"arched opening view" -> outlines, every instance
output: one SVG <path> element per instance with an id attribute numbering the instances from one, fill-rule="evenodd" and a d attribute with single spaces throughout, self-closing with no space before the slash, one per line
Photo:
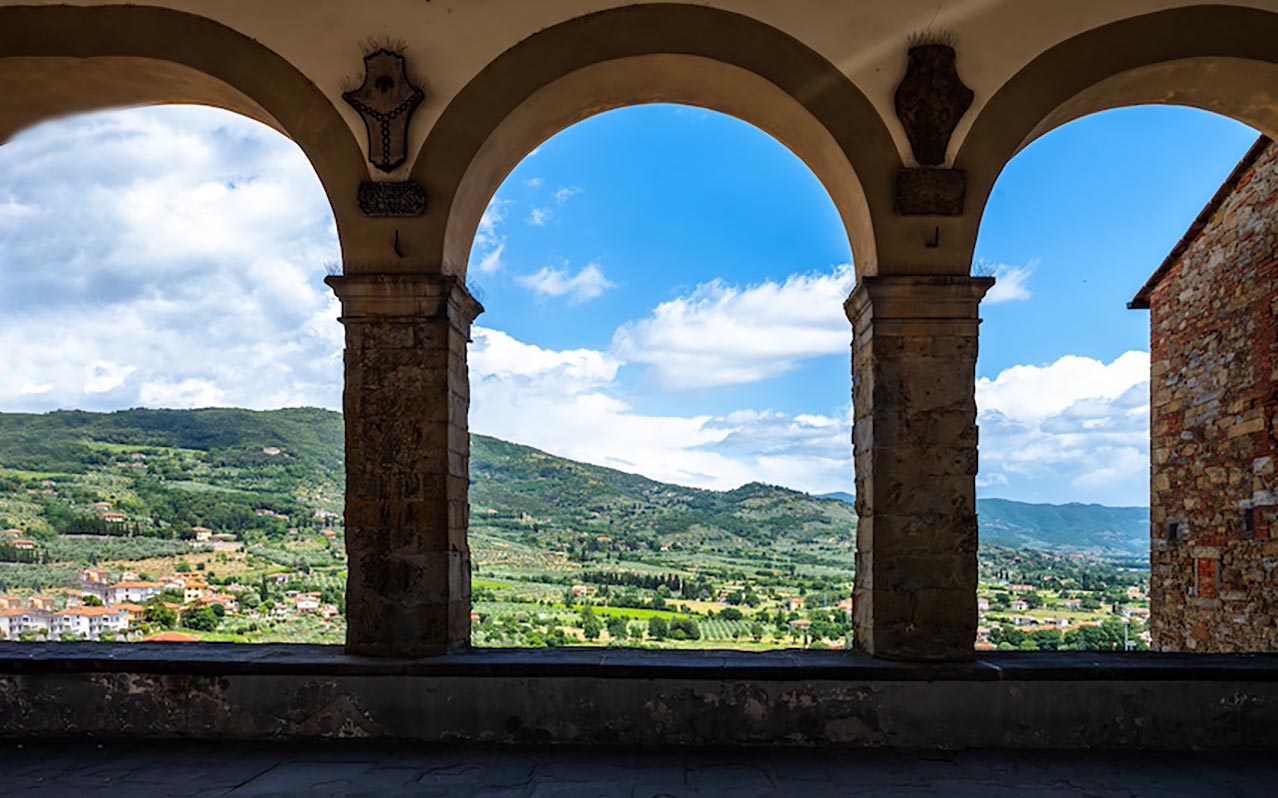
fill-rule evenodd
<path id="1" fill-rule="evenodd" d="M 1256 512 L 1249 509 L 1266 461 L 1254 449 L 1273 449 L 1264 427 L 1272 356 L 1261 330 L 1272 330 L 1273 196 L 1255 130 L 1225 117 L 1187 108 L 1143 107 L 1113 110 L 1073 121 L 1033 142 L 1008 164 L 988 201 L 977 249 L 977 268 L 999 279 L 985 299 L 976 390 L 981 435 L 977 501 L 981 551 L 978 650 L 1246 650 L 1273 646 L 1240 637 L 1274 625 L 1263 608 L 1269 591 L 1261 543 L 1228 545 Z M 1232 614 L 1257 616 L 1207 632 L 1226 592 L 1234 590 Z M 1128 308 L 1152 305 L 1152 317 Z"/>
<path id="2" fill-rule="evenodd" d="M 471 251 L 468 282 L 481 288 L 485 308 L 470 346 L 472 641 L 479 646 L 597 645 L 666 648 L 843 648 L 850 639 L 855 547 L 848 355 L 852 332 L 842 306 L 855 281 L 847 233 L 827 190 L 802 160 L 766 132 L 730 116 L 682 105 L 646 105 L 610 111 L 578 123 L 542 143 L 511 172 L 486 208 Z"/>
<path id="3" fill-rule="evenodd" d="M 340 261 L 333 215 L 315 170 L 298 146 L 272 128 L 229 111 L 191 106 L 96 112 L 28 127 L 0 147 L 0 343 L 7 377 L 0 389 L 0 608 L 0 638 L 16 640 L 161 640 L 341 642 L 344 638 L 343 431 L 340 413 L 342 336 L 336 300 L 323 282 L 324 263 Z"/>

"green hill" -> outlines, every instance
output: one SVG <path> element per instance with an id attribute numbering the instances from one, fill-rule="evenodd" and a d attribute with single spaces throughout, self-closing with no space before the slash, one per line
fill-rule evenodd
<path id="1" fill-rule="evenodd" d="M 982 543 L 1017 548 L 1086 553 L 1110 557 L 1146 558 L 1149 551 L 1149 509 L 1142 507 L 1110 507 L 1094 504 L 1073 503 L 1062 505 L 1024 503 L 1002 499 L 978 499 L 977 508 Z"/>
<path id="2" fill-rule="evenodd" d="M 635 548 L 690 548 L 725 545 L 775 554 L 825 547 L 831 553 L 851 547 L 856 520 L 847 492 L 820 497 L 780 487 L 751 483 L 729 491 L 702 490 L 668 484 L 608 468 L 576 462 L 524 446 L 481 435 L 473 435 L 471 469 L 472 525 L 477 531 L 524 538 L 530 545 L 569 546 L 577 537 L 606 537 Z M 9 491 L 19 488 L 14 475 L 118 473 L 119 460 L 132 450 L 182 450 L 189 458 L 156 458 L 141 491 L 178 516 L 182 501 L 208 504 L 207 489 L 193 483 L 207 483 L 233 491 L 246 502 L 282 507 L 312 504 L 306 497 L 327 496 L 327 510 L 340 497 L 344 432 L 339 413 L 311 408 L 258 411 L 220 408 L 196 410 L 129 410 L 106 414 L 64 410 L 43 415 L 0 413 L 0 474 L 9 473 Z M 1147 553 L 1148 509 L 1077 504 L 1051 505 L 982 498 L 978 503 L 982 544 L 1119 557 L 1142 557 Z"/>
<path id="3" fill-rule="evenodd" d="M 1065 553 L 1080 553 L 1113 559 L 1147 559 L 1149 548 L 1149 509 L 1141 507 L 1111 507 L 1095 504 L 1072 503 L 1061 505 L 1028 503 L 996 498 L 984 498 L 976 501 L 981 545 Z M 833 492 L 822 496 L 854 504 L 853 493 Z"/>

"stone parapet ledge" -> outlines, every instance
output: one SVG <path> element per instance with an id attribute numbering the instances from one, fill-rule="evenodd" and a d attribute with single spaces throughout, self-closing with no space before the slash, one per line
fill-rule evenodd
<path id="1" fill-rule="evenodd" d="M 449 744 L 680 745 L 723 746 L 756 745 L 922 748 L 1148 748 L 1181 749 L 1278 748 L 1278 658 L 1271 656 L 1212 656 L 1100 653 L 983 653 L 972 662 L 931 664 L 885 662 L 847 652 L 642 651 L 592 648 L 545 650 L 471 650 L 435 657 L 381 659 L 349 655 L 336 646 L 202 644 L 0 643 L 0 740 L 52 737 L 319 740 L 358 737 Z"/>

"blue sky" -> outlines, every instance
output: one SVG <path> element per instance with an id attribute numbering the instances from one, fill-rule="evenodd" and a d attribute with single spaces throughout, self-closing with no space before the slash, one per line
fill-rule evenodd
<path id="1" fill-rule="evenodd" d="M 481 287 L 487 311 L 478 321 L 472 352 L 472 428 L 563 454 L 686 484 L 723 488 L 758 479 L 816 492 L 850 489 L 848 325 L 839 306 L 851 285 L 850 252 L 837 215 L 823 187 L 798 159 L 761 131 L 719 114 L 672 106 L 650 106 L 605 113 L 558 134 L 530 155 L 498 190 L 475 241 L 470 280 Z M 28 130 L 0 149 L 0 341 L 12 380 L 0 388 L 0 409 L 41 411 L 62 407 L 339 405 L 341 332 L 335 302 L 322 283 L 325 262 L 336 259 L 336 237 L 322 190 L 296 146 L 268 128 L 211 108 L 156 108 L 80 116 Z M 1216 116 L 1181 109 L 1149 108 L 1106 113 L 1076 122 L 1035 142 L 1007 168 L 988 207 L 977 256 L 1001 281 L 985 305 L 977 390 L 982 436 L 981 494 L 1035 501 L 1143 504 L 1147 499 L 1148 318 L 1124 304 L 1165 255 L 1255 137 L 1252 130 Z"/>

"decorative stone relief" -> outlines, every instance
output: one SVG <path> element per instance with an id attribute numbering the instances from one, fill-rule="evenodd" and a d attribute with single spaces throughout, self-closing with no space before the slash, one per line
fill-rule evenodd
<path id="1" fill-rule="evenodd" d="M 903 216 L 926 215 L 959 216 L 963 214 L 964 207 L 966 175 L 962 170 L 927 168 L 899 170 L 896 191 L 896 212 Z"/>
<path id="2" fill-rule="evenodd" d="M 895 110 L 903 126 L 917 162 L 926 166 L 935 166 L 944 164 L 950 138 L 960 119 L 972 104 L 974 93 L 959 78 L 956 67 L 956 52 L 951 45 L 938 43 L 927 43 L 910 47 L 907 71 L 895 94 Z"/>
<path id="3" fill-rule="evenodd" d="M 426 211 L 426 195 L 424 189 L 414 181 L 381 182 L 363 181 L 360 186 L 357 199 L 360 210 L 367 217 L 413 217 L 420 216 Z"/>
<path id="4" fill-rule="evenodd" d="M 342 96 L 360 115 L 366 126 L 370 162 L 384 172 L 392 172 L 406 161 L 409 124 L 414 111 L 424 98 L 424 92 L 409 81 L 404 55 L 382 48 L 365 56 L 365 76 L 363 84 L 354 90 L 344 92 Z"/>

